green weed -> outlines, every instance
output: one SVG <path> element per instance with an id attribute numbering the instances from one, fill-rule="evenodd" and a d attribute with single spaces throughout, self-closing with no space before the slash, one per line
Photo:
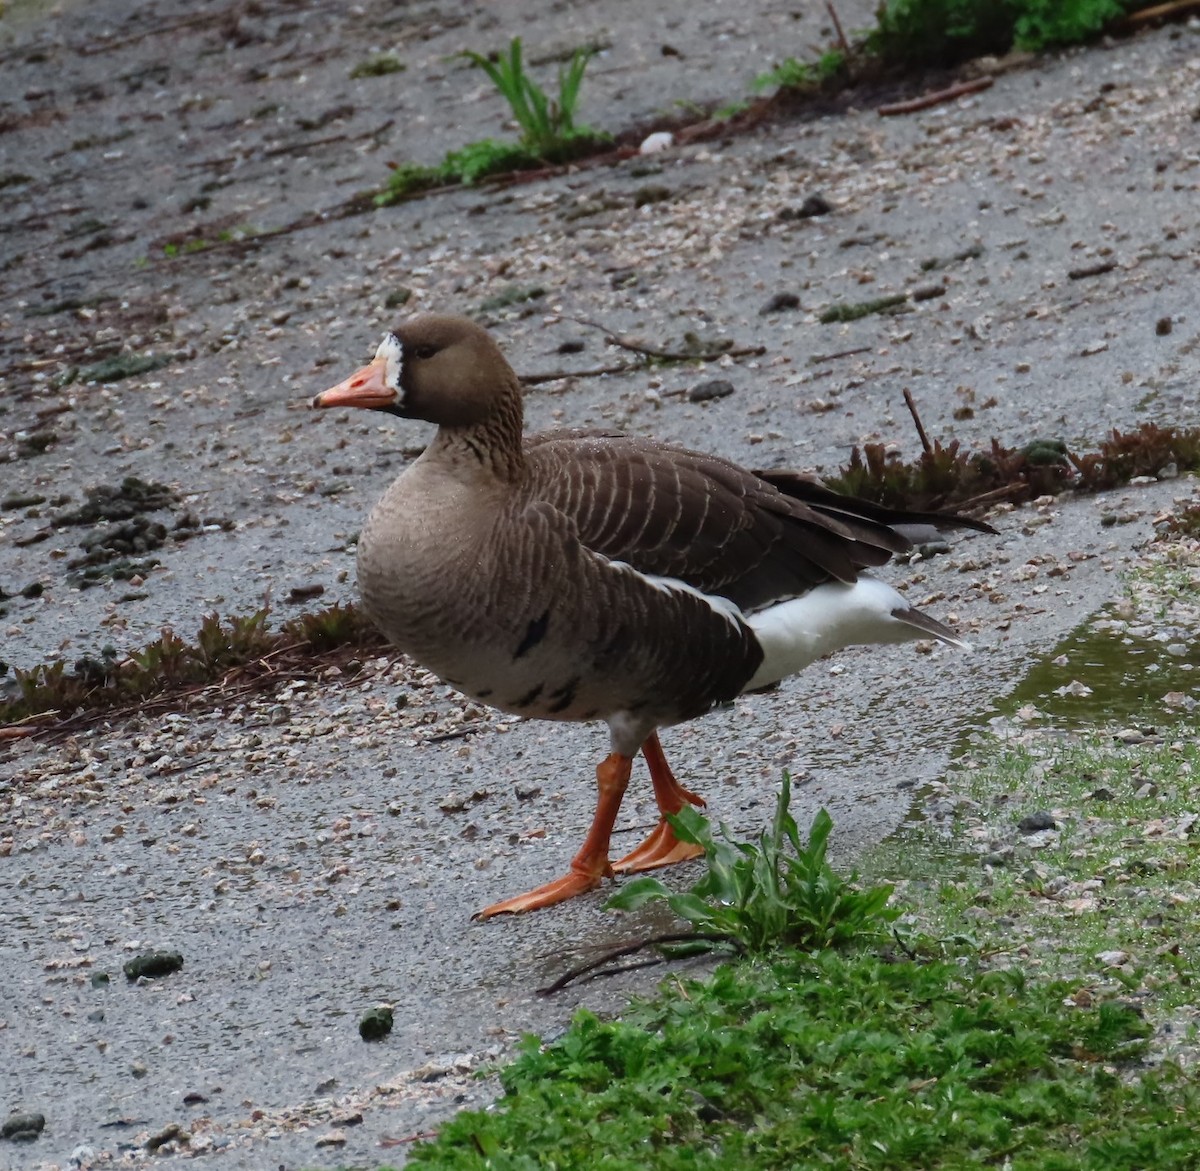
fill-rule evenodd
<path id="1" fill-rule="evenodd" d="M 899 508 L 940 509 L 988 495 L 1019 502 L 1068 490 L 1096 492 L 1117 487 L 1138 476 L 1155 476 L 1173 464 L 1178 471 L 1200 471 L 1200 428 L 1183 428 L 1146 423 L 1129 432 L 1114 431 L 1092 451 L 1077 456 L 1062 440 L 1037 440 L 1015 449 L 993 440 L 990 449 L 968 453 L 955 440 L 945 445 L 937 440 L 915 460 L 906 462 L 877 443 L 852 450 L 850 463 L 825 481 L 837 490 Z"/>
<path id="2" fill-rule="evenodd" d="M 845 54 L 837 50 L 827 50 L 813 63 L 802 62 L 793 57 L 789 57 L 779 65 L 755 78 L 753 86 L 756 91 L 768 89 L 784 89 L 807 92 L 819 90 L 828 84 L 846 75 L 848 64 Z"/>
<path id="3" fill-rule="evenodd" d="M 358 79 L 382 76 L 404 71 L 407 66 L 392 54 L 382 54 L 361 62 L 352 69 L 349 75 L 351 79 Z"/>
<path id="4" fill-rule="evenodd" d="M 586 126 L 576 125 L 575 116 L 583 77 L 593 53 L 592 49 L 576 49 L 567 64 L 558 69 L 558 100 L 551 100 L 523 67 L 521 38 L 512 38 L 507 55 L 500 54 L 495 61 L 471 50 L 462 54 L 473 64 L 484 71 L 507 102 L 521 131 L 520 144 L 531 156 L 548 161 L 564 161 L 580 146 L 590 149 L 597 141 L 597 132 Z"/>
<path id="5" fill-rule="evenodd" d="M 856 889 L 854 875 L 848 881 L 835 873 L 825 860 L 832 820 L 824 809 L 816 815 L 805 846 L 790 811 L 791 779 L 785 772 L 772 824 L 755 843 L 735 841 L 723 825 L 721 840 L 713 836 L 708 820 L 690 805 L 668 818 L 680 840 L 702 846 L 708 872 L 687 892 L 675 893 L 657 878 L 645 875 L 626 884 L 606 904 L 607 908 L 631 911 L 661 899 L 700 934 L 718 936 L 742 954 L 761 954 L 783 946 L 821 949 L 879 936 L 900 914 L 887 906 L 891 886 Z"/>
<path id="6" fill-rule="evenodd" d="M 612 140 L 607 134 L 576 123 L 576 113 L 583 76 L 594 49 L 576 49 L 566 66 L 559 69 L 557 100 L 550 99 L 524 69 L 520 38 L 513 38 L 507 56 L 501 55 L 494 61 L 470 50 L 462 55 L 487 73 L 500 93 L 506 98 L 521 132 L 517 143 L 486 139 L 469 143 L 460 149 L 448 152 L 441 163 L 431 167 L 407 162 L 392 169 L 386 188 L 373 198 L 379 208 L 401 202 L 433 188 L 456 184 L 473 184 L 489 176 L 567 162 L 590 153 Z"/>
<path id="7" fill-rule="evenodd" d="M 1123 15 L 1129 6 L 1118 0 L 885 0 L 877 9 L 877 24 L 867 35 L 866 48 L 885 63 L 912 66 L 944 66 L 985 54 L 1004 54 L 1014 47 L 1035 51 L 1083 41 L 1099 34 L 1107 23 Z"/>
<path id="8" fill-rule="evenodd" d="M 28 670 L 14 669 L 19 697 L 0 704 L 0 724 L 14 722 L 52 711 L 64 716 L 75 711 L 103 711 L 163 694 L 220 681 L 234 670 L 269 683 L 283 677 L 283 667 L 311 662 L 312 658 L 344 646 L 382 646 L 382 638 L 355 607 L 336 605 L 316 613 L 307 613 L 284 622 L 277 631 L 268 627 L 269 610 L 265 607 L 251 615 L 221 619 L 216 613 L 205 616 L 193 642 L 186 642 L 171 629 L 164 629 L 159 638 L 120 661 L 109 647 L 97 657 L 83 656 L 70 671 L 62 660 Z"/>

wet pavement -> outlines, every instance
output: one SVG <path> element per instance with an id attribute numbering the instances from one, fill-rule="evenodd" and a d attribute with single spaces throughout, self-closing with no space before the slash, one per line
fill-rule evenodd
<path id="1" fill-rule="evenodd" d="M 674 101 L 736 98 L 794 31 L 776 10 L 669 6 L 652 26 L 605 5 L 533 7 L 522 22 L 482 7 L 263 5 L 207 11 L 147 3 L 126 23 L 123 6 L 102 3 L 0 19 L 0 202 L 11 228 L 0 236 L 0 497 L 0 550 L 0 658 L 14 667 L 142 646 L 167 624 L 188 638 L 206 612 L 296 614 L 290 591 L 324 587 L 309 609 L 354 597 L 352 539 L 373 499 L 426 439 L 419 425 L 308 412 L 307 399 L 370 355 L 404 288 L 411 307 L 471 312 L 513 286 L 544 294 L 487 314 L 519 372 L 584 369 L 628 358 L 576 317 L 661 346 L 691 331 L 767 347 L 762 358 L 543 384 L 528 393 L 531 426 L 613 424 L 764 465 L 836 469 L 865 440 L 919 450 L 900 390 L 911 387 L 930 436 L 974 446 L 1058 438 L 1087 451 L 1114 426 L 1197 423 L 1195 102 L 1200 34 L 1186 26 L 1000 73 L 988 93 L 914 117 L 885 119 L 864 107 L 510 187 L 455 192 L 237 244 L 382 183 L 388 161 L 434 161 L 443 150 L 503 129 L 496 99 L 451 52 L 500 45 L 516 31 L 539 53 L 610 30 L 584 84 L 585 117 L 613 130 L 650 122 Z M 519 919 L 471 924 L 472 910 L 559 873 L 587 828 L 601 729 L 514 723 L 468 705 L 423 673 L 370 652 L 356 668 L 196 714 L 152 712 L 60 742 L 0 747 L 0 1039 L 0 1110 L 41 1110 L 48 1128 L 29 1148 L 0 1143 L 0 1167 L 100 1165 L 108 1153 L 133 1160 L 175 1123 L 158 1156 L 200 1151 L 228 1167 L 331 1167 L 401 1162 L 405 1138 L 495 1089 L 468 1076 L 530 1031 L 554 1032 L 578 1003 L 609 1011 L 655 975 L 634 974 L 543 1001 L 532 990 L 579 959 L 657 928 L 603 912 L 599 896 Z M 1168 479 L 1090 500 L 1062 500 L 997 516 L 1001 537 L 956 539 L 951 554 L 894 570 L 913 601 L 968 632 L 976 652 L 854 651 L 663 738 L 674 765 L 737 834 L 758 832 L 784 768 L 797 777 L 797 820 L 829 807 L 841 861 L 894 830 L 922 782 L 940 776 L 958 742 L 1084 619 L 1115 599 L 1155 516 L 1194 491 L 1193 481 Z M 125 517 L 64 526 L 54 520 L 130 476 L 169 488 Z M 903 314 L 821 325 L 829 305 L 940 287 Z M 184 969 L 157 982 L 128 984 L 121 964 L 152 946 L 180 949 Z M 117 354 L 163 356 L 166 364 L 110 383 L 78 376 Z M 95 548 L 137 564 L 84 590 L 71 563 Z M 654 821 L 649 787 L 635 776 L 618 846 Z M 379 1002 L 394 1006 L 395 1030 L 376 1045 L 358 1038 L 359 1015 Z M 351 80 L 353 65 L 394 49 L 405 72 Z M 691 404 L 684 391 L 715 376 L 733 383 L 732 396 Z M 781 215 L 819 191 L 834 210 L 813 220 Z M 801 53 L 823 20 L 814 5 L 799 21 Z M 797 310 L 759 313 L 777 292 L 797 293 Z"/>

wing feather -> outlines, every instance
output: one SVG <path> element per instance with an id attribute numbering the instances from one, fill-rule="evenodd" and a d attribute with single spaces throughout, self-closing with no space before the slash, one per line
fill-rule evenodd
<path id="1" fill-rule="evenodd" d="M 677 579 L 701 591 L 725 597 L 747 612 L 802 594 L 830 578 L 852 583 L 862 570 L 880 565 L 913 545 L 902 529 L 910 523 L 987 529 L 983 523 L 956 516 L 906 513 L 838 494 L 808 475 L 791 472 L 754 473 L 722 459 L 640 438 L 605 432 L 551 432 L 529 437 L 526 447 L 529 492 L 569 517 L 583 546 L 611 560 L 623 562 L 646 574 Z"/>

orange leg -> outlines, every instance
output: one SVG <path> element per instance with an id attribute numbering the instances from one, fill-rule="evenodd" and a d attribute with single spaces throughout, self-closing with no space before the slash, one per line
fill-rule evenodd
<path id="1" fill-rule="evenodd" d="M 631 873 L 657 868 L 702 855 L 703 850 L 696 845 L 680 842 L 664 816 L 655 829 L 638 847 L 613 865 L 614 873 Z M 657 803 L 662 815 L 677 813 L 687 803 L 702 807 L 706 804 L 702 797 L 682 787 L 671 772 L 656 732 L 650 735 L 642 746 L 642 751 L 649 766 Z"/>
<path id="2" fill-rule="evenodd" d="M 609 861 L 609 849 L 611 833 L 631 772 L 632 758 L 612 752 L 597 768 L 598 802 L 592 825 L 581 849 L 572 862 L 567 875 L 524 894 L 486 907 L 475 915 L 475 919 L 486 919 L 499 914 L 523 912 L 556 904 L 599 887 L 604 877 L 612 877 L 613 869 Z"/>

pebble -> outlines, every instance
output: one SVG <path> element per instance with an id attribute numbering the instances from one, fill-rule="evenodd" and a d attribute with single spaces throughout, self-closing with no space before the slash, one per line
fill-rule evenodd
<path id="1" fill-rule="evenodd" d="M 674 146 L 675 140 L 673 133 L 666 131 L 660 131 L 649 134 L 640 144 L 638 154 L 643 155 L 650 155 L 663 152 Z"/>

